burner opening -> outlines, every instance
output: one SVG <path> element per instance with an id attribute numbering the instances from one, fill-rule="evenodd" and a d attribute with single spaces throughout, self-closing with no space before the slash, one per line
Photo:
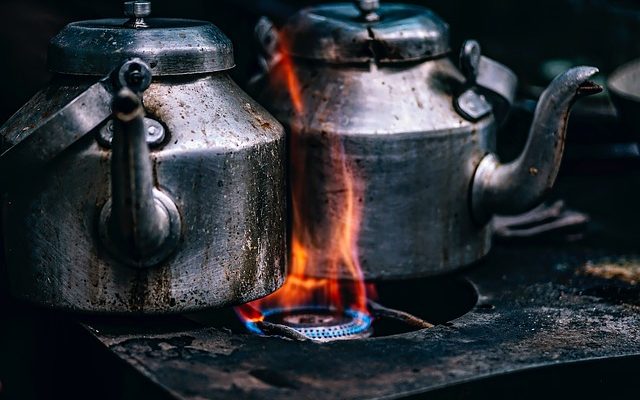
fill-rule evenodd
<path id="1" fill-rule="evenodd" d="M 437 277 L 392 281 L 383 281 L 375 283 L 378 296 L 377 303 L 382 304 L 386 307 L 404 311 L 436 325 L 441 325 L 463 316 L 474 308 L 478 300 L 478 294 L 473 284 L 465 278 L 454 276 Z"/>
<path id="2" fill-rule="evenodd" d="M 440 325 L 447 324 L 471 311 L 477 305 L 478 295 L 473 284 L 466 279 L 453 276 L 445 276 L 399 281 L 385 281 L 376 283 L 378 298 L 375 304 L 380 305 L 387 309 L 397 310 L 433 325 Z M 385 315 L 376 318 L 373 324 L 374 333 L 372 337 L 382 337 L 402 334 L 423 329 L 417 321 L 407 321 L 403 316 L 391 318 Z M 379 314 L 373 307 L 374 314 Z"/>
<path id="3" fill-rule="evenodd" d="M 403 334 L 423 329 L 417 321 L 407 321 L 407 314 L 434 325 L 446 324 L 467 313 L 475 307 L 478 297 L 474 286 L 468 280 L 461 278 L 448 276 L 443 277 L 416 279 L 405 281 L 388 281 L 376 283 L 377 301 L 368 303 L 371 316 L 361 315 L 354 311 L 339 312 L 318 306 L 301 308 L 288 311 L 281 309 L 272 309 L 263 313 L 264 319 L 242 323 L 232 308 L 200 312 L 188 315 L 189 319 L 204 326 L 226 328 L 237 334 L 247 334 L 247 329 L 254 334 L 284 337 L 292 339 L 312 339 L 319 341 L 369 339 Z M 389 316 L 388 310 L 396 314 L 393 317 Z"/>

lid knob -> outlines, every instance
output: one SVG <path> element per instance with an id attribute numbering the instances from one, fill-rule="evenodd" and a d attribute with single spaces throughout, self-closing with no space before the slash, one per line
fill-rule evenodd
<path id="1" fill-rule="evenodd" d="M 124 4 L 124 15 L 131 19 L 127 22 L 127 26 L 138 28 L 148 26 L 143 19 L 151 14 L 151 1 L 126 1 Z"/>
<path id="2" fill-rule="evenodd" d="M 380 18 L 376 12 L 379 8 L 380 4 L 379 0 L 356 0 L 355 3 L 358 9 L 360 10 L 362 18 L 367 21 L 370 22 L 378 21 Z"/>

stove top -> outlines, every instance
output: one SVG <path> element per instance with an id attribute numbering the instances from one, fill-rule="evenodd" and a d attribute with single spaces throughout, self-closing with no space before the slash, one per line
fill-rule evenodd
<path id="1" fill-rule="evenodd" d="M 637 207 L 640 202 L 640 173 L 630 170 L 612 175 L 562 176 L 553 196 L 564 200 L 567 206 L 590 217 L 583 239 L 571 243 L 559 242 L 559 235 L 499 243 L 485 260 L 455 275 L 433 279 L 377 283 L 377 302 L 368 304 L 374 319 L 369 330 L 358 338 L 321 343 L 250 334 L 231 308 L 193 315 L 144 319 L 118 318 L 91 318 L 50 312 L 5 301 L 0 309 L 0 398 L 77 398 L 268 399 L 293 398 L 388 399 L 515 398 L 539 399 L 544 396 L 595 399 L 636 395 L 640 386 L 635 375 L 640 363 L 640 217 Z M 305 312 L 270 316 L 270 323 L 317 324 Z M 342 325 L 354 318 L 320 318 L 327 325 Z"/>
<path id="2" fill-rule="evenodd" d="M 640 254 L 632 251 L 639 235 L 617 229 L 610 218 L 597 219 L 613 211 L 620 215 L 638 199 L 612 196 L 605 210 L 602 203 L 593 210 L 592 230 L 582 242 L 568 244 L 549 243 L 498 245 L 487 259 L 457 275 L 442 278 L 380 284 L 380 302 L 434 323 L 435 327 L 415 330 L 373 324 L 373 332 L 370 337 L 321 343 L 260 336 L 248 333 L 224 310 L 189 317 L 190 324 L 187 328 L 133 331 L 121 325 L 116 332 L 113 323 L 90 322 L 85 326 L 104 346 L 175 398 L 259 399 L 322 398 L 358 399 L 444 397 L 474 398 L 482 384 L 506 377 L 492 396 L 500 398 L 500 390 L 514 386 L 516 382 L 540 382 L 540 387 L 520 386 L 526 399 L 549 393 L 585 394 L 589 399 L 597 393 L 596 387 L 608 394 L 634 390 L 637 384 L 632 381 L 619 382 L 640 365 L 640 288 L 630 276 L 640 271 Z M 606 185 L 622 186 L 615 178 L 598 179 L 599 189 L 606 192 Z M 594 178 L 584 178 L 577 185 L 594 185 Z M 570 184 L 567 193 L 586 193 Z M 590 203 L 583 196 L 572 203 Z M 626 221 L 630 229 L 635 217 Z M 304 316 L 296 318 L 304 325 Z M 516 376 L 528 377 L 523 381 Z"/>

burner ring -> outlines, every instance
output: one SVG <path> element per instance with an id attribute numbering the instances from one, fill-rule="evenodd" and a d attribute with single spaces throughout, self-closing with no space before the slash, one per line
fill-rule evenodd
<path id="1" fill-rule="evenodd" d="M 335 310 L 318 307 L 308 307 L 290 310 L 276 309 L 267 310 L 264 313 L 265 320 L 275 324 L 283 325 L 293 329 L 310 339 L 323 342 L 338 340 L 356 339 L 369 337 L 372 332 L 371 326 L 373 319 L 370 315 L 359 311 L 351 310 L 347 310 L 340 312 Z"/>

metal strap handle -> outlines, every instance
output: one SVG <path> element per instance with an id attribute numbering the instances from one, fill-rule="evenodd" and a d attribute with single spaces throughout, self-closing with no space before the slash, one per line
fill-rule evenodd
<path id="1" fill-rule="evenodd" d="M 504 65 L 488 57 L 482 56 L 478 68 L 478 74 L 476 78 L 476 84 L 480 91 L 492 105 L 494 115 L 499 125 L 505 121 L 511 107 L 515 100 L 518 79 L 513 71 Z"/>
<path id="2" fill-rule="evenodd" d="M 455 98 L 455 108 L 464 118 L 474 122 L 479 120 L 492 113 L 493 113 L 499 125 L 504 121 L 514 100 L 518 81 L 516 75 L 507 67 L 491 59 L 481 55 L 481 48 L 476 40 L 468 40 L 463 44 L 460 56 L 460 67 L 466 79 L 462 93 Z"/>
<path id="3" fill-rule="evenodd" d="M 0 188 L 4 189 L 15 184 L 16 179 L 23 179 L 24 175 L 40 169 L 69 147 L 106 120 L 111 114 L 112 95 L 110 82 L 105 78 L 91 86 L 61 109 L 49 117 L 40 125 L 36 127 L 21 140 L 0 155 Z M 9 171 L 20 171 L 20 176 L 7 173 Z"/>
<path id="4" fill-rule="evenodd" d="M 0 155 L 0 188 L 5 189 L 24 180 L 25 175 L 41 169 L 68 148 L 104 122 L 111 116 L 111 107 L 115 89 L 126 85 L 138 91 L 143 91 L 151 84 L 151 78 L 145 76 L 142 80 L 136 72 L 130 70 L 133 66 L 143 62 L 139 60 L 132 60 L 124 63 L 110 74 L 91 86 L 24 136 L 22 140 L 14 144 Z M 8 171 L 20 171 L 19 175 L 6 173 Z"/>

